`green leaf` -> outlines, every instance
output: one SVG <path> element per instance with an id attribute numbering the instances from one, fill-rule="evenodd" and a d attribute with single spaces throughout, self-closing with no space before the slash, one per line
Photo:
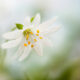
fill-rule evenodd
<path id="1" fill-rule="evenodd" d="M 31 20 L 32 23 L 35 17 L 32 17 Z"/>
<path id="2" fill-rule="evenodd" d="M 19 29 L 23 29 L 23 25 L 21 24 L 16 24 L 16 27 Z"/>

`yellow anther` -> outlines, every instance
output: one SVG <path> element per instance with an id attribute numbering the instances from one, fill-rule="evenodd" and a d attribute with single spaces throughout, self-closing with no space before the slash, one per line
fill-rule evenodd
<path id="1" fill-rule="evenodd" d="M 29 32 L 32 34 L 33 36 L 33 32 Z"/>
<path id="2" fill-rule="evenodd" d="M 43 39 L 43 37 L 38 37 L 41 39 Z"/>
<path id="3" fill-rule="evenodd" d="M 39 36 L 39 34 L 36 34 L 36 36 Z"/>
<path id="4" fill-rule="evenodd" d="M 24 43 L 24 46 L 27 47 L 27 45 L 28 44 Z"/>
<path id="5" fill-rule="evenodd" d="M 41 31 L 37 30 L 37 34 L 38 33 Z"/>
<path id="6" fill-rule="evenodd" d="M 29 44 L 32 42 L 28 41 L 28 45 Z"/>
<path id="7" fill-rule="evenodd" d="M 34 38 L 34 42 L 37 42 L 36 38 L 35 40 Z"/>
<path id="8" fill-rule="evenodd" d="M 29 34 L 27 34 L 26 37 L 27 41 L 29 38 Z"/>
<path id="9" fill-rule="evenodd" d="M 32 48 L 35 46 L 32 44 L 31 47 Z"/>

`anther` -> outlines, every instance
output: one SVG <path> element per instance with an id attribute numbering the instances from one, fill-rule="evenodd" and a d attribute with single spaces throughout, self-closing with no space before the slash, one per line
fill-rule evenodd
<path id="1" fill-rule="evenodd" d="M 36 38 L 35 40 L 34 38 L 34 42 L 37 42 Z"/>
<path id="2" fill-rule="evenodd" d="M 38 33 L 41 31 L 37 30 L 37 34 Z"/>
<path id="3" fill-rule="evenodd" d="M 29 44 L 32 42 L 28 41 L 28 45 Z"/>
<path id="4" fill-rule="evenodd" d="M 33 32 L 29 32 L 32 34 L 33 36 Z"/>
<path id="5" fill-rule="evenodd" d="M 31 47 L 32 48 L 35 46 L 32 44 Z"/>
<path id="6" fill-rule="evenodd" d="M 39 34 L 36 34 L 36 36 L 39 36 Z"/>
<path id="7" fill-rule="evenodd" d="M 38 37 L 41 39 L 43 39 L 43 37 Z"/>
<path id="8" fill-rule="evenodd" d="M 24 46 L 27 47 L 27 45 L 28 44 L 24 43 Z"/>

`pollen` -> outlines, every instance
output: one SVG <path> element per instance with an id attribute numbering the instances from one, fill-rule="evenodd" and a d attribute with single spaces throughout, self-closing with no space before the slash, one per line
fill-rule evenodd
<path id="1" fill-rule="evenodd" d="M 35 46 L 32 44 L 31 47 L 32 48 Z"/>
<path id="2" fill-rule="evenodd" d="M 43 37 L 38 37 L 41 39 L 43 39 Z"/>
<path id="3" fill-rule="evenodd" d="M 27 41 L 29 38 L 29 34 L 27 34 L 26 37 Z"/>
<path id="4" fill-rule="evenodd" d="M 32 34 L 33 36 L 33 32 L 29 32 Z"/>
<path id="5" fill-rule="evenodd" d="M 37 34 L 38 33 L 41 31 L 37 30 Z"/>
<path id="6" fill-rule="evenodd" d="M 34 42 L 37 42 L 36 38 L 35 40 L 34 38 Z"/>
<path id="7" fill-rule="evenodd" d="M 24 46 L 27 47 L 27 45 L 28 44 L 24 43 Z"/>
<path id="8" fill-rule="evenodd" d="M 28 41 L 28 45 L 29 44 L 32 42 Z"/>
<path id="9" fill-rule="evenodd" d="M 39 34 L 36 34 L 36 36 L 39 36 Z"/>

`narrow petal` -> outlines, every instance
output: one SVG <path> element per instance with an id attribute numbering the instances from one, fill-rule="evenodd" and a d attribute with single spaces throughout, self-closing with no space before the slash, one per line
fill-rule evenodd
<path id="1" fill-rule="evenodd" d="M 9 32 L 4 34 L 3 37 L 4 38 L 9 40 L 12 39 L 16 39 L 22 35 L 22 31 L 21 30 L 17 30 L 15 31 Z"/>
<path id="2" fill-rule="evenodd" d="M 25 59 L 25 57 L 26 59 L 29 54 L 31 50 L 31 47 L 29 46 L 26 48 L 25 48 L 22 54 L 19 59 L 19 61 L 21 61 Z"/>
<path id="3" fill-rule="evenodd" d="M 43 44 L 49 47 L 53 47 L 53 44 L 51 40 L 45 37 L 44 36 L 42 40 L 41 40 Z"/>
<path id="4" fill-rule="evenodd" d="M 13 57 L 13 59 L 18 59 L 16 58 L 20 57 L 23 52 L 25 47 L 24 46 L 25 39 L 23 38 L 19 47 L 16 53 Z"/>
<path id="5" fill-rule="evenodd" d="M 44 36 L 47 35 L 51 34 L 59 30 L 61 27 L 60 25 L 59 25 L 55 27 L 50 29 L 51 30 L 45 30 L 47 31 L 40 33 L 43 34 Z"/>
<path id="6" fill-rule="evenodd" d="M 7 49 L 5 48 L 9 48 L 16 47 L 18 44 L 19 46 L 19 42 L 20 43 L 22 38 L 21 37 L 19 38 L 18 39 L 9 41 L 3 44 L 2 43 L 2 48 Z"/>
<path id="7" fill-rule="evenodd" d="M 30 16 L 26 17 L 24 23 L 24 27 L 28 28 L 29 25 L 30 27 L 31 22 L 30 21 L 30 17 L 28 17 Z"/>
<path id="8" fill-rule="evenodd" d="M 45 29 L 50 26 L 56 21 L 57 17 L 57 16 L 53 18 L 47 21 L 46 21 L 43 23 L 39 25 L 39 29 L 43 31 Z"/>
<path id="9" fill-rule="evenodd" d="M 40 42 L 41 41 L 37 41 L 34 46 L 34 50 L 37 52 L 39 56 L 42 56 L 43 54 L 42 46 Z"/>
<path id="10" fill-rule="evenodd" d="M 20 46 L 16 53 L 13 57 L 13 60 L 18 59 L 20 57 L 24 50 L 24 47 Z"/>
<path id="11" fill-rule="evenodd" d="M 32 25 L 35 27 L 38 27 L 40 23 L 40 14 L 38 13 L 35 18 L 33 22 L 32 21 Z"/>

